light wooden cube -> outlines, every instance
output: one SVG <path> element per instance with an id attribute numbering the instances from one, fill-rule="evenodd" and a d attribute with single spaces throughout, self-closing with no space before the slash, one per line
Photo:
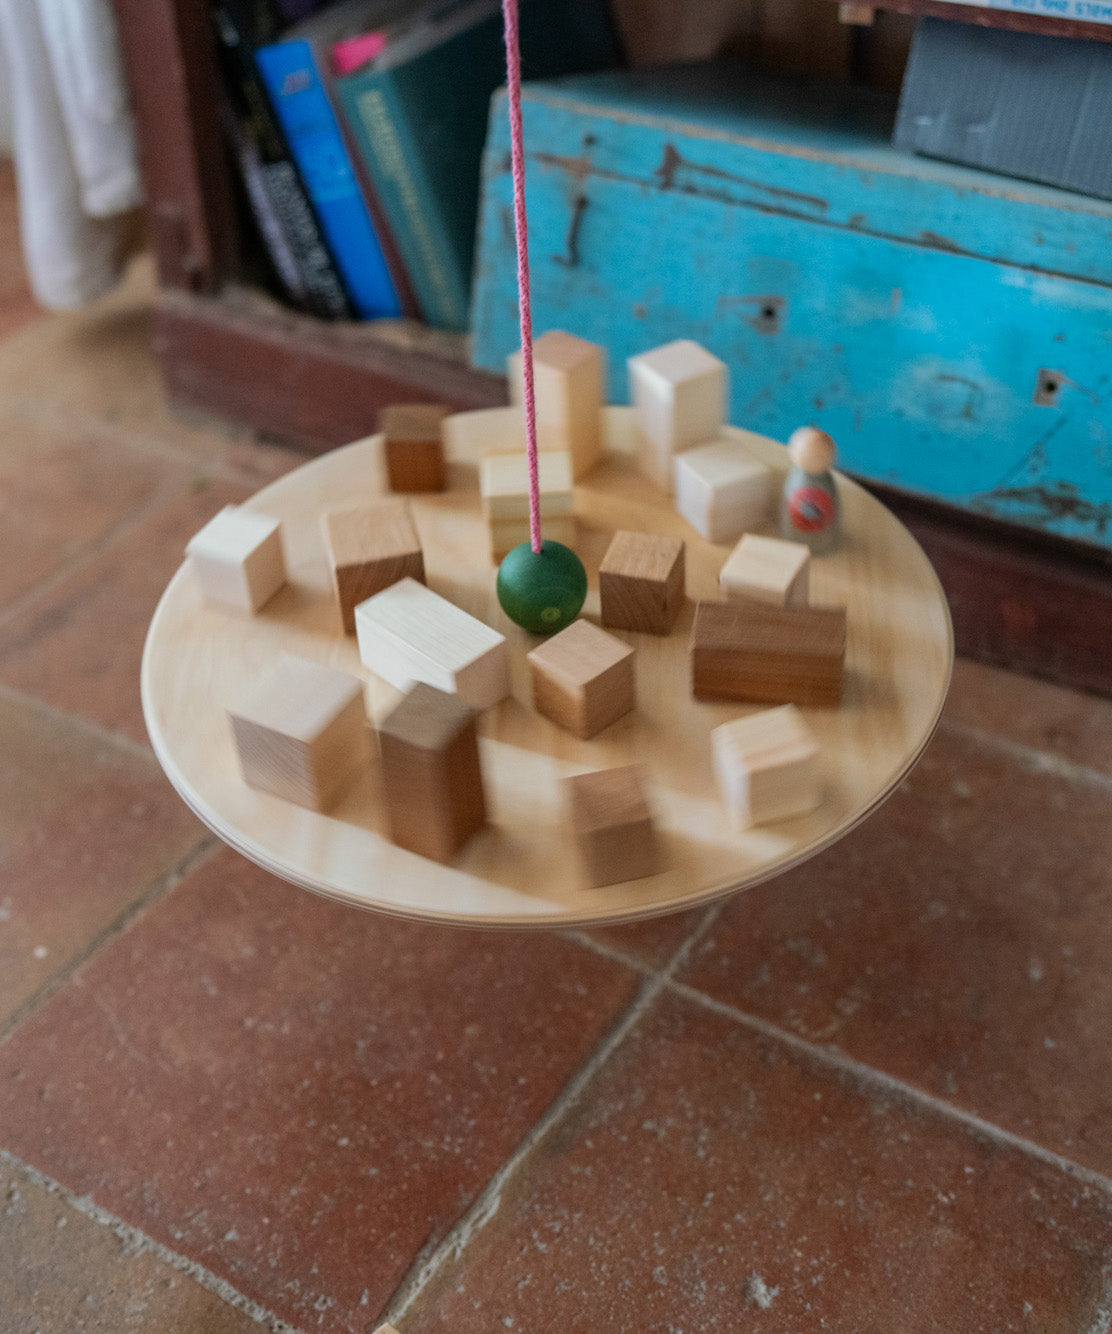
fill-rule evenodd
<path id="1" fill-rule="evenodd" d="M 726 365 L 692 340 L 679 340 L 628 359 L 630 394 L 644 442 L 642 463 L 659 486 L 670 495 L 673 484 L 672 455 L 715 437 L 724 425 L 729 377 Z"/>
<path id="2" fill-rule="evenodd" d="M 475 709 L 489 708 L 510 693 L 509 655 L 506 640 L 501 634 L 413 579 L 407 577 L 355 607 L 356 629 L 361 660 L 368 668 L 398 689 L 407 690 L 416 682 L 424 682 L 448 693 L 457 693 Z"/>
<path id="3" fill-rule="evenodd" d="M 398 498 L 330 512 L 324 516 L 323 526 L 333 574 L 334 589 L 345 633 L 355 633 L 355 606 L 402 578 L 424 581 L 425 575 L 423 553 L 407 502 Z"/>
<path id="4" fill-rule="evenodd" d="M 733 541 L 749 528 L 756 526 L 768 517 L 772 492 L 772 474 L 768 465 L 753 457 L 738 441 L 722 438 L 675 455 L 674 464 L 675 508 L 702 536 L 715 543 Z"/>
<path id="5" fill-rule="evenodd" d="M 286 582 L 286 570 L 278 521 L 240 506 L 229 505 L 213 517 L 187 544 L 187 555 L 205 600 L 222 607 L 253 613 L 260 609 Z"/>
<path id="6" fill-rule="evenodd" d="M 324 810 L 368 757 L 367 732 L 362 683 L 350 675 L 297 656 L 280 653 L 245 698 L 228 711 L 243 778 L 249 786 L 318 811 Z"/>
<path id="7" fill-rule="evenodd" d="M 602 347 L 561 331 L 550 331 L 537 338 L 533 343 L 534 392 L 538 438 L 543 448 L 567 448 L 572 456 L 573 477 L 578 480 L 599 463 L 603 453 L 601 420 L 606 378 L 606 354 Z M 508 357 L 508 377 L 512 403 L 523 404 L 523 358 L 520 350 Z"/>
<path id="8" fill-rule="evenodd" d="M 579 619 L 541 644 L 527 655 L 531 673 L 534 704 L 537 711 L 581 739 L 590 738 L 633 709 L 634 703 L 633 649 L 585 619 Z"/>
<path id="9" fill-rule="evenodd" d="M 532 540 L 529 519 L 509 519 L 489 522 L 488 527 L 492 560 L 498 562 L 516 546 Z M 574 549 L 576 540 L 577 529 L 574 515 L 560 516 L 543 519 L 542 530 L 542 539 L 555 541 Z"/>
<path id="10" fill-rule="evenodd" d="M 801 544 L 747 533 L 734 549 L 720 571 L 719 580 L 721 592 L 725 598 L 746 598 L 783 606 L 807 606 L 809 597 L 810 551 Z"/>
<path id="11" fill-rule="evenodd" d="M 459 695 L 446 693 L 419 682 L 383 721 L 379 733 L 384 795 L 391 840 L 401 847 L 441 862 L 450 859 L 485 821 L 486 812 L 474 711 Z"/>
<path id="12" fill-rule="evenodd" d="M 566 780 L 571 819 L 587 881 L 594 888 L 656 874 L 662 867 L 662 854 L 651 811 L 645 796 L 641 766 L 630 765 L 577 775 Z"/>
<path id="13" fill-rule="evenodd" d="M 684 601 L 685 591 L 685 545 L 681 539 L 620 530 L 615 534 L 599 567 L 599 580 L 602 624 L 607 627 L 662 635 L 671 633 Z"/>
<path id="14" fill-rule="evenodd" d="M 517 545 L 530 539 L 529 514 L 528 458 L 523 450 L 486 455 L 480 462 L 480 492 L 489 532 L 492 558 L 498 561 Z M 575 534 L 573 511 L 574 498 L 571 454 L 566 450 L 543 450 L 538 452 L 539 508 L 545 538 L 573 546 Z"/>
<path id="15" fill-rule="evenodd" d="M 818 745 L 799 710 L 791 704 L 730 721 L 714 729 L 711 735 L 714 768 L 723 799 L 737 827 L 743 829 L 805 813 L 817 808 L 822 799 Z"/>
<path id="16" fill-rule="evenodd" d="M 481 459 L 479 468 L 480 488 L 484 514 L 490 522 L 529 519 L 529 480 L 527 455 L 523 449 L 513 452 L 488 454 Z M 572 513 L 574 500 L 571 454 L 565 450 L 544 450 L 538 452 L 538 473 L 540 514 L 542 518 L 564 517 Z"/>
<path id="17" fill-rule="evenodd" d="M 446 481 L 445 451 L 442 436 L 442 423 L 451 411 L 443 405 L 432 404 L 390 405 L 382 409 L 379 419 L 379 429 L 383 436 L 383 448 L 389 488 L 394 492 L 411 493 L 439 492 L 444 489 Z"/>

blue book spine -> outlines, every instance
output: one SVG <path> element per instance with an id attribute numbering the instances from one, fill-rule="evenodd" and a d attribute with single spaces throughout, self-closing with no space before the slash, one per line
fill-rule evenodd
<path id="1" fill-rule="evenodd" d="M 364 318 L 399 316 L 400 304 L 341 133 L 308 42 L 294 39 L 260 48 L 256 53 L 258 69 L 355 310 Z"/>

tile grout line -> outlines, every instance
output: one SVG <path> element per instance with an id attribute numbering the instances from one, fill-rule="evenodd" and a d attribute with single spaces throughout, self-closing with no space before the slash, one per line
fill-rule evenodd
<path id="1" fill-rule="evenodd" d="M 714 998 L 688 985 L 667 978 L 663 986 L 672 993 L 735 1022 L 839 1074 L 850 1076 L 864 1089 L 898 1098 L 905 1106 L 930 1112 L 946 1120 L 957 1121 L 968 1130 L 1000 1147 L 1008 1147 L 1051 1167 L 1112 1199 L 1112 1179 L 926 1091 L 852 1057 L 836 1048 L 815 1044 L 772 1023 Z M 1109 1297 L 1112 1313 L 1112 1292 L 1110 1288 Z"/>
<path id="2" fill-rule="evenodd" d="M 984 730 L 972 725 L 944 719 L 942 725 L 945 730 L 983 745 L 987 749 L 1012 760 L 1031 773 L 1056 777 L 1080 786 L 1094 788 L 1107 793 L 1112 792 L 1112 775 L 1091 767 Z"/>
<path id="3" fill-rule="evenodd" d="M 495 1173 L 467 1212 L 434 1249 L 423 1258 L 419 1257 L 387 1306 L 381 1320 L 396 1326 L 446 1262 L 459 1257 L 473 1238 L 495 1215 L 500 1207 L 502 1191 L 535 1149 L 577 1104 L 589 1085 L 641 1020 L 668 984 L 670 977 L 686 960 L 698 941 L 711 926 L 721 910 L 720 905 L 714 905 L 706 911 L 663 969 L 645 974 L 637 994 L 618 1022 L 601 1041 Z"/>
<path id="4" fill-rule="evenodd" d="M 80 549 L 58 569 L 41 580 L 30 590 L 0 611 L 0 630 L 13 623 L 26 613 L 33 610 L 36 603 L 58 591 L 71 579 L 79 575 L 117 543 L 124 541 L 179 491 L 180 487 L 168 481 L 158 484 L 147 502 L 123 516 L 102 535 Z"/>
<path id="5" fill-rule="evenodd" d="M 655 968 L 646 962 L 613 947 L 604 944 L 591 937 L 586 930 L 565 929 L 557 932 L 560 937 L 589 951 L 607 960 L 624 966 L 647 977 L 661 976 L 664 968 Z"/>
<path id="6" fill-rule="evenodd" d="M 5 1168 L 59 1199 L 84 1217 L 97 1224 L 109 1228 L 125 1245 L 125 1255 L 148 1254 L 190 1277 L 202 1287 L 257 1323 L 265 1325 L 274 1334 L 302 1334 L 297 1328 L 285 1322 L 257 1302 L 241 1293 L 228 1282 L 197 1262 L 172 1250 L 98 1205 L 87 1195 L 77 1195 L 59 1182 L 13 1155 L 6 1149 L 0 1148 L 0 1162 Z"/>
<path id="7" fill-rule="evenodd" d="M 205 835 L 184 858 L 153 881 L 143 893 L 128 905 L 78 952 L 69 959 L 59 972 L 51 976 L 0 1025 L 0 1048 L 4 1045 L 39 1008 L 72 980 L 77 972 L 110 942 L 123 933 L 150 908 L 213 856 L 223 845 L 217 838 L 206 831 Z"/>
<path id="8" fill-rule="evenodd" d="M 117 749 L 133 758 L 144 760 L 153 765 L 156 770 L 161 771 L 152 749 L 148 744 L 136 741 L 124 733 L 113 731 L 82 715 L 68 712 L 37 697 L 16 689 L 0 680 L 0 697 L 14 705 L 36 711 L 50 721 L 74 726 L 91 740 Z"/>
<path id="9" fill-rule="evenodd" d="M 277 478 L 259 478 L 248 470 L 227 462 L 226 451 L 229 446 L 267 444 L 258 433 L 245 428 L 240 435 L 225 422 L 194 427 L 173 417 L 173 405 L 168 403 L 170 421 L 208 435 L 219 435 L 223 442 L 220 451 L 211 455 L 191 452 L 188 448 L 166 439 L 158 433 L 87 416 L 54 404 L 8 400 L 7 406 L 41 429 L 78 430 L 94 439 L 105 438 L 123 446 L 133 454 L 150 456 L 225 481 L 253 485 L 256 490 Z M 274 447 L 286 449 L 293 461 L 291 469 L 314 458 L 313 454 L 276 442 Z"/>

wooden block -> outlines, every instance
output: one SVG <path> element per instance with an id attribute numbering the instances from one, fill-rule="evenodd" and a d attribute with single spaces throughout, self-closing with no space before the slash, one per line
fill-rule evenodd
<path id="1" fill-rule="evenodd" d="M 357 678 L 294 655 L 279 653 L 245 698 L 228 711 L 243 777 L 247 785 L 317 811 L 324 811 L 355 771 L 368 761 L 367 733 L 362 684 Z"/>
<path id="2" fill-rule="evenodd" d="M 731 554 L 719 574 L 720 589 L 725 598 L 747 598 L 782 606 L 804 606 L 808 604 L 809 586 L 810 551 L 801 544 L 746 533 Z"/>
<path id="3" fill-rule="evenodd" d="M 415 493 L 443 491 L 446 483 L 445 451 L 442 436 L 442 422 L 451 412 L 446 406 L 434 404 L 389 405 L 381 410 L 378 427 L 384 438 L 383 445 L 389 489 L 395 492 Z"/>
<path id="4" fill-rule="evenodd" d="M 398 845 L 433 860 L 447 861 L 485 821 L 486 813 L 474 711 L 459 695 L 447 693 L 419 682 L 381 724 L 379 735 L 384 794 L 391 840 Z"/>
<path id="5" fill-rule="evenodd" d="M 613 628 L 666 635 L 671 632 L 684 601 L 685 591 L 685 545 L 681 539 L 620 530 L 615 534 L 599 567 L 599 579 L 602 625 Z"/>
<path id="6" fill-rule="evenodd" d="M 254 613 L 286 583 L 286 571 L 278 521 L 239 506 L 229 505 L 219 512 L 187 544 L 187 554 L 205 600 L 222 607 Z"/>
<path id="7" fill-rule="evenodd" d="M 534 704 L 537 711 L 581 739 L 590 738 L 631 710 L 634 704 L 633 649 L 585 619 L 580 618 L 527 654 L 532 680 Z"/>
<path id="8" fill-rule="evenodd" d="M 398 1334 L 398 1331 L 390 1324 L 386 1323 L 378 1327 L 374 1332 L 374 1334 Z"/>
<path id="9" fill-rule="evenodd" d="M 535 408 L 539 442 L 542 448 L 564 448 L 570 452 L 574 479 L 579 479 L 592 469 L 602 458 L 601 414 L 606 378 L 606 354 L 602 347 L 562 331 L 550 331 L 537 338 L 533 344 Z M 519 350 L 508 358 L 508 376 L 512 403 L 519 405 L 523 402 L 522 354 Z"/>
<path id="10" fill-rule="evenodd" d="M 587 880 L 592 887 L 599 887 L 656 874 L 662 866 L 661 850 L 651 812 L 644 794 L 641 766 L 629 765 L 578 775 L 565 780 L 572 822 Z"/>
<path id="11" fill-rule="evenodd" d="M 836 705 L 841 701 L 846 634 L 845 608 L 775 607 L 748 599 L 725 603 L 697 603 L 691 646 L 693 695 L 698 700 L 740 700 L 807 705 Z"/>
<path id="12" fill-rule="evenodd" d="M 660 487 L 670 494 L 673 484 L 672 454 L 711 439 L 719 433 L 725 419 L 728 377 L 727 366 L 692 340 L 678 340 L 627 360 L 631 395 L 645 447 L 642 452 L 642 463 Z"/>
<path id="13" fill-rule="evenodd" d="M 424 682 L 448 693 L 457 693 L 477 710 L 493 706 L 510 692 L 509 654 L 504 636 L 413 579 L 407 577 L 357 605 L 355 617 L 360 657 L 366 666 L 394 686 L 407 691 L 414 682 Z"/>
<path id="14" fill-rule="evenodd" d="M 480 462 L 480 491 L 485 515 L 490 522 L 529 519 L 529 493 L 528 460 L 523 446 L 521 451 L 487 454 Z M 541 519 L 569 516 L 573 510 L 573 488 L 571 454 L 565 450 L 547 450 L 538 452 L 539 502 Z"/>
<path id="15" fill-rule="evenodd" d="M 724 802 L 738 828 L 767 823 L 811 811 L 821 803 L 818 744 L 796 706 L 789 704 L 725 723 L 711 732 L 713 763 Z"/>
<path id="16" fill-rule="evenodd" d="M 425 576 L 423 555 L 418 535 L 411 518 L 408 503 L 400 498 L 330 512 L 323 517 L 324 531 L 333 573 L 333 583 L 345 633 L 355 633 L 355 606 L 402 578 L 412 578 L 423 582 Z"/>
<path id="17" fill-rule="evenodd" d="M 513 548 L 531 539 L 529 519 L 511 519 L 490 522 L 488 526 L 492 559 L 498 562 Z M 556 541 L 574 549 L 576 541 L 577 529 L 574 515 L 545 518 L 542 522 L 542 539 Z"/>
<path id="18" fill-rule="evenodd" d="M 772 475 L 768 465 L 753 457 L 737 440 L 722 438 L 677 454 L 674 460 L 675 508 L 700 534 L 713 543 L 733 541 L 748 529 L 758 525 L 769 515 L 772 490 Z"/>

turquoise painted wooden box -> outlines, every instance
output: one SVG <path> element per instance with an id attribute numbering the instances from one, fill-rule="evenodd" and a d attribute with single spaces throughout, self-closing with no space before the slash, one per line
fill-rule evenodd
<path id="1" fill-rule="evenodd" d="M 903 154 L 888 143 L 895 106 L 887 98 L 771 86 L 720 65 L 578 78 L 525 87 L 523 110 L 535 328 L 562 328 L 603 344 L 609 349 L 611 402 L 627 402 L 625 358 L 673 338 L 693 337 L 729 363 L 732 422 L 784 440 L 801 423 L 818 423 L 839 442 L 843 467 L 869 478 L 1085 542 L 1112 546 L 1112 204 Z M 473 357 L 477 365 L 500 370 L 518 338 L 507 118 L 503 96 L 494 100 L 485 164 L 473 307 Z"/>

